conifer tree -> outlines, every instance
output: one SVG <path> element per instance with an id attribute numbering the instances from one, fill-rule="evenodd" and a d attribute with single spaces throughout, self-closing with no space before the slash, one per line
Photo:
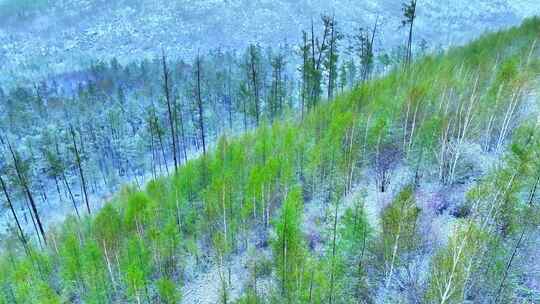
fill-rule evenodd
<path id="1" fill-rule="evenodd" d="M 327 88 L 327 99 L 332 101 L 336 87 L 338 72 L 337 64 L 338 62 L 338 42 L 342 39 L 342 35 L 337 28 L 337 21 L 335 20 L 335 16 L 323 16 L 322 18 L 325 28 L 328 28 L 329 33 L 328 44 L 328 49 L 325 60 L 324 64 L 327 74 L 328 79 Z"/>
<path id="2" fill-rule="evenodd" d="M 403 16 L 402 25 L 403 27 L 408 26 L 408 35 L 406 47 L 406 51 L 404 61 L 406 65 L 410 64 L 412 60 L 412 54 L 413 32 L 413 28 L 414 22 L 417 16 L 417 11 L 416 13 L 417 5 L 417 0 L 410 0 L 410 2 L 403 3 L 402 6 Z"/>
<path id="3" fill-rule="evenodd" d="M 268 106 L 269 108 L 269 116 L 272 121 L 274 119 L 282 114 L 285 100 L 286 88 L 285 86 L 286 84 L 283 78 L 285 71 L 284 72 L 286 63 L 285 56 L 280 50 L 278 54 L 271 57 L 272 77 L 270 93 Z"/>
<path id="4" fill-rule="evenodd" d="M 360 66 L 360 82 L 363 83 L 369 79 L 373 70 L 374 60 L 374 44 L 378 26 L 378 16 L 372 29 L 366 28 L 360 28 L 356 31 L 359 32 L 354 36 L 355 42 L 355 48 L 359 58 Z"/>

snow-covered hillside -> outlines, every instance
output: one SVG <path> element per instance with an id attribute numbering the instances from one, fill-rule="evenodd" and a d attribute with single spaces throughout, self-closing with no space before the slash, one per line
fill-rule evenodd
<path id="1" fill-rule="evenodd" d="M 0 39 L 0 67 L 3 81 L 16 79 L 20 75 L 29 76 L 70 70 L 92 60 L 106 60 L 116 56 L 124 61 L 146 57 L 153 57 L 162 46 L 174 55 L 190 58 L 196 50 L 220 47 L 240 48 L 253 41 L 264 44 L 297 43 L 302 29 L 308 29 L 312 18 L 317 18 L 322 13 L 335 14 L 344 32 L 349 33 L 359 26 L 371 26 L 379 14 L 385 39 L 378 43 L 379 48 L 391 48 L 403 40 L 404 31 L 400 30 L 401 0 L 367 1 L 341 0 L 176 0 L 121 0 L 115 1 L 93 0 L 57 0 L 32 8 L 32 4 L 26 4 L 26 10 L 16 14 L 7 10 L 7 4 L 0 5 Z M 487 30 L 493 30 L 517 24 L 526 16 L 540 14 L 540 2 L 532 0 L 419 0 L 416 41 L 426 40 L 431 47 L 465 42 Z M 28 3 L 48 2 L 41 0 Z M 3 1 L 10 4 L 16 0 Z"/>

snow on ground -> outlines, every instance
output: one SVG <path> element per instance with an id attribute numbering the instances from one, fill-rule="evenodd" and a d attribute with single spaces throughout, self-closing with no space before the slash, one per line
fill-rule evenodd
<path id="1" fill-rule="evenodd" d="M 219 303 L 222 295 L 222 278 L 229 282 L 229 274 L 228 267 L 221 267 L 215 264 L 211 264 L 209 270 L 197 273 L 195 277 L 192 281 L 188 281 L 182 288 L 182 303 L 191 304 L 208 304 Z M 230 271 L 230 282 L 231 284 L 227 290 L 229 299 L 234 300 L 240 296 L 246 283 L 249 278 L 248 263 L 248 257 L 247 252 L 234 255 L 229 263 Z"/>
<path id="2" fill-rule="evenodd" d="M 138 1 L 64 0 L 49 2 L 49 7 L 21 20 L 14 17 L 0 20 L 0 40 L 1 82 L 9 82 L 75 70 L 93 60 L 109 60 L 114 56 L 123 61 L 139 60 L 143 58 L 155 58 L 162 46 L 172 55 L 191 59 L 196 51 L 219 47 L 240 49 L 250 42 L 258 42 L 264 45 L 276 45 L 280 43 L 296 44 L 299 40 L 302 29 L 308 29 L 312 19 L 318 20 L 320 13 L 334 13 L 344 32 L 349 35 L 358 26 L 371 26 L 378 15 L 381 19 L 382 36 L 377 42 L 377 48 L 388 49 L 404 42 L 401 26 L 401 0 L 371 0 L 360 3 L 352 0 L 285 0 L 263 1 L 239 0 L 220 1 L 212 0 L 185 1 L 147 0 Z M 463 43 L 487 30 L 491 31 L 519 23 L 525 16 L 540 15 L 540 2 L 533 0 L 426 0 L 419 2 L 415 36 L 416 44 L 425 39 L 431 47 L 445 46 Z"/>

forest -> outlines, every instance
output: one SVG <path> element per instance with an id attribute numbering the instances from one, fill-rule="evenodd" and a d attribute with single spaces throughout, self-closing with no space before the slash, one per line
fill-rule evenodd
<path id="1" fill-rule="evenodd" d="M 123 64 L 118 60 L 92 62 L 87 68 L 48 76 L 42 81 L 0 87 L 0 202 L 0 303 L 332 303 L 540 303 L 540 192 L 540 45 L 540 17 L 528 18 L 519 26 L 484 34 L 468 44 L 440 50 L 415 41 L 416 0 L 402 5 L 403 45 L 387 51 L 377 46 L 380 20 L 347 34 L 333 15 L 323 14 L 301 33 L 301 41 L 269 47 L 254 43 L 243 49 L 199 51 L 193 59 L 180 59 L 163 49 L 153 58 Z"/>

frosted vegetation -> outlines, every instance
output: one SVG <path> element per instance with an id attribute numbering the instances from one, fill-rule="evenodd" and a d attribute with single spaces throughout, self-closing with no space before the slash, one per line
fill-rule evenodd
<path id="1" fill-rule="evenodd" d="M 0 60 L 4 72 L 0 74 L 0 80 L 5 84 L 11 83 L 14 79 L 33 82 L 51 74 L 70 72 L 75 68 L 85 68 L 93 61 L 99 60 L 109 62 L 114 56 L 123 64 L 156 57 L 163 45 L 173 59 L 180 58 L 191 61 L 199 49 L 205 50 L 218 48 L 236 50 L 245 48 L 249 43 L 260 43 L 263 47 L 285 43 L 296 44 L 301 38 L 301 29 L 308 29 L 312 18 L 316 18 L 321 13 L 334 14 L 341 24 L 341 31 L 352 36 L 355 28 L 372 26 L 378 16 L 384 34 L 377 38 L 377 47 L 381 52 L 390 53 L 403 42 L 403 31 L 398 30 L 401 23 L 401 6 L 398 0 L 374 0 L 364 1 L 360 4 L 354 0 L 256 0 L 229 0 L 225 1 L 207 0 L 119 0 L 115 1 L 99 0 L 2 0 L 0 7 Z M 519 24 L 524 17 L 540 14 L 540 2 L 532 0 L 424 0 L 418 11 L 415 38 L 418 44 L 424 39 L 432 49 L 466 42 L 485 31 Z"/>
<path id="2" fill-rule="evenodd" d="M 0 258 L 0 303 L 451 303 L 536 303 L 540 301 L 540 266 L 536 261 L 540 251 L 540 128 L 538 91 L 540 80 L 540 18 L 528 18 L 519 26 L 483 35 L 466 45 L 443 50 L 427 46 L 412 34 L 427 21 L 417 11 L 416 0 L 397 6 L 401 47 L 385 49 L 385 18 L 375 18 L 361 28 L 350 28 L 340 14 L 324 15 L 305 25 L 296 26 L 295 40 L 278 45 L 245 42 L 236 49 L 203 49 L 184 60 L 171 45 L 154 46 L 151 58 L 136 52 L 121 59 L 94 53 L 91 62 L 68 70 L 30 75 L 25 66 L 14 79 L 35 79 L 31 82 L 11 80 L 0 92 L 1 151 L 0 177 L 2 228 Z M 21 14 L 4 20 L 8 26 L 34 18 L 44 11 L 71 6 L 74 2 L 0 2 L 1 14 Z M 195 3 L 170 2 L 196 11 L 210 10 L 225 4 L 203 1 Z M 81 12 L 101 2 L 79 1 Z M 510 7 L 503 1 L 482 5 Z M 527 7 L 520 2 L 514 2 L 512 8 Z"/>

